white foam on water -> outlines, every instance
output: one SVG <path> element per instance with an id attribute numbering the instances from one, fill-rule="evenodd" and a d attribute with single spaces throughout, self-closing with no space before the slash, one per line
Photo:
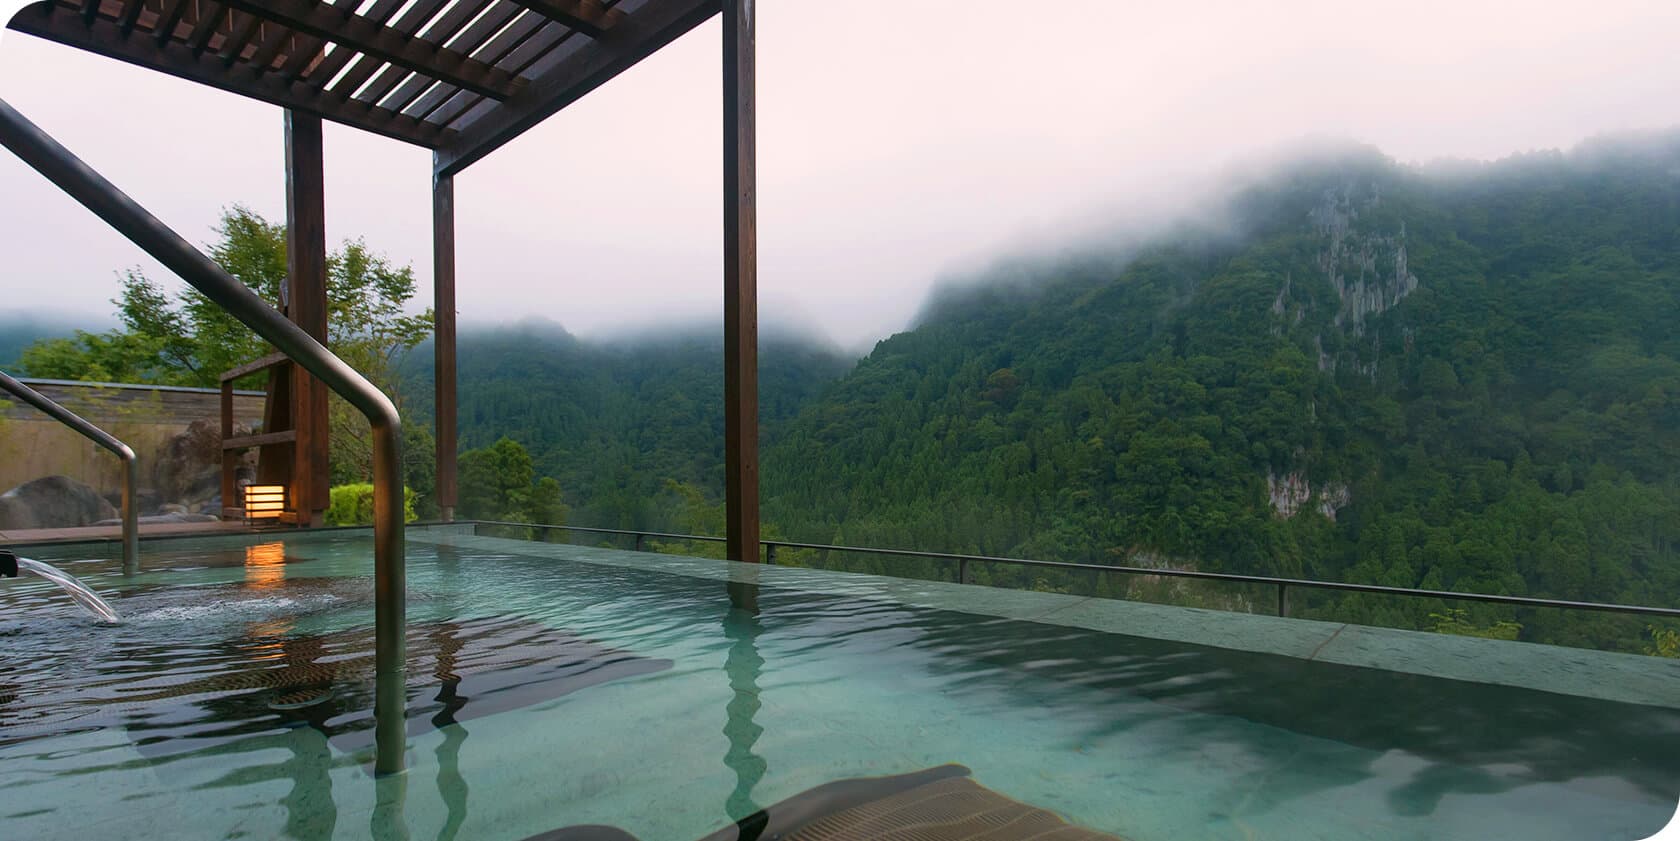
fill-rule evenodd
<path id="1" fill-rule="evenodd" d="M 344 601 L 343 597 L 327 594 L 302 597 L 272 596 L 207 602 L 185 605 L 174 605 L 136 612 L 129 617 L 130 621 L 143 622 L 160 621 L 179 622 L 218 617 L 304 611 L 316 609 Z"/>

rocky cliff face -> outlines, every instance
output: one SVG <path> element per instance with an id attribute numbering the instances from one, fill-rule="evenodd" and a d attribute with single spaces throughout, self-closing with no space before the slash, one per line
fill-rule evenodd
<path id="1" fill-rule="evenodd" d="M 1319 370 L 1332 373 L 1341 369 L 1375 379 L 1382 346 L 1375 319 L 1397 306 L 1420 288 L 1421 280 L 1409 267 L 1405 221 L 1386 230 L 1373 218 L 1383 203 L 1382 191 L 1376 181 L 1349 179 L 1322 191 L 1319 200 L 1307 211 L 1307 219 L 1320 240 L 1314 266 L 1335 297 L 1335 312 L 1327 313 L 1321 305 L 1315 314 L 1311 295 L 1298 292 L 1296 278 L 1286 275 L 1271 306 L 1272 334 L 1282 336 L 1312 318 L 1307 327 Z M 1346 483 L 1324 482 L 1316 489 L 1307 481 L 1305 468 L 1298 467 L 1283 474 L 1267 473 L 1268 495 L 1275 514 L 1286 519 L 1313 508 L 1334 521 L 1337 511 L 1352 502 Z M 1402 327 L 1404 347 L 1410 349 L 1413 336 L 1410 328 Z"/>
<path id="2" fill-rule="evenodd" d="M 1332 371 L 1346 364 L 1368 376 L 1374 376 L 1381 341 L 1371 323 L 1375 317 L 1395 307 L 1419 288 L 1421 281 L 1408 264 L 1406 223 L 1385 231 L 1365 222 L 1383 202 L 1377 183 L 1348 180 L 1325 191 L 1306 215 L 1322 243 L 1316 257 L 1316 268 L 1336 297 L 1336 310 L 1313 339 L 1319 370 Z M 1275 334 L 1303 323 L 1311 304 L 1293 301 L 1293 279 L 1286 276 L 1272 307 Z M 1334 335 L 1328 343 L 1326 331 Z"/>
<path id="3" fill-rule="evenodd" d="M 1338 296 L 1340 306 L 1333 319 L 1334 326 L 1355 336 L 1365 335 L 1367 318 L 1392 308 L 1418 288 L 1419 280 L 1408 268 L 1404 222 L 1394 234 L 1363 232 L 1354 226 L 1362 211 L 1373 209 L 1381 203 L 1380 193 L 1373 183 L 1368 192 L 1358 193 L 1351 183 L 1344 183 L 1339 190 L 1326 190 L 1320 204 L 1309 212 L 1309 218 L 1327 242 L 1318 259 L 1319 267 Z"/>
<path id="4" fill-rule="evenodd" d="M 1292 518 L 1304 510 L 1316 510 L 1331 521 L 1335 520 L 1338 511 L 1351 503 L 1352 499 L 1349 487 L 1344 482 L 1322 482 L 1316 490 L 1302 471 L 1293 471 L 1280 476 L 1273 472 L 1267 474 L 1269 500 L 1276 516 L 1287 519 Z"/>

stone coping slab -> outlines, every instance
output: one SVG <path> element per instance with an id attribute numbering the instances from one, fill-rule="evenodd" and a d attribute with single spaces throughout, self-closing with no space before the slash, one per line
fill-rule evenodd
<path id="1" fill-rule="evenodd" d="M 408 542 L 659 572 L 713 580 L 728 580 L 829 595 L 878 599 L 912 606 L 1018 620 L 1438 678 L 1517 687 L 1597 699 L 1680 709 L 1680 660 L 1530 643 L 1494 640 L 1330 622 L 944 582 L 916 580 L 869 574 L 743 563 L 687 556 L 473 535 L 472 523 L 413 524 L 407 528 Z M 146 538 L 142 547 L 142 570 L 150 553 L 231 548 L 267 541 L 301 542 L 371 537 L 371 527 L 309 530 L 289 529 Z M 114 558 L 121 550 L 115 539 L 12 545 L 21 553 L 33 546 L 49 559 L 65 558 L 68 550 L 89 559 Z"/>
<path id="2" fill-rule="evenodd" d="M 1516 687 L 1603 700 L 1680 709 L 1680 660 L 1531 643 L 1495 640 L 1358 625 L 943 582 L 893 578 L 869 574 L 762 565 L 674 555 L 471 535 L 462 531 L 423 530 L 411 534 L 411 540 L 466 549 L 655 571 L 714 580 L 725 580 L 832 595 L 883 599 L 913 606 L 1019 620 L 1439 678 Z"/>

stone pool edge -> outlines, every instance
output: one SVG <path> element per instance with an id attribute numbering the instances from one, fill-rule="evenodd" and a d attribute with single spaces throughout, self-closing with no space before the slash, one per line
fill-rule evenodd
<path id="1" fill-rule="evenodd" d="M 466 529 L 446 526 L 411 529 L 409 538 L 415 542 L 668 573 L 713 580 L 752 583 L 832 595 L 874 597 L 915 606 L 1288 657 L 1430 677 L 1507 686 L 1610 701 L 1680 709 L 1680 661 L 1637 655 L 1338 623 L 963 584 L 895 578 L 870 574 L 763 565 L 665 554 L 471 535 Z"/>

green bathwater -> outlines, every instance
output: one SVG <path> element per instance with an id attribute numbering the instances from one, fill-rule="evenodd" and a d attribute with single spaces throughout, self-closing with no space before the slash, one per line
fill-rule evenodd
<path id="1" fill-rule="evenodd" d="M 1680 797 L 1680 710 L 1627 703 L 907 605 L 859 587 L 761 586 L 757 616 L 731 610 L 722 581 L 649 569 L 535 556 L 509 540 L 459 548 L 410 537 L 409 772 L 377 781 L 367 771 L 371 698 L 371 542 L 316 535 L 246 546 L 225 540 L 147 546 L 144 575 L 125 580 L 111 561 L 70 562 L 74 550 L 43 553 L 100 591 L 125 618 L 115 627 L 89 621 L 46 583 L 0 581 L 0 835 L 9 838 L 518 838 L 571 823 L 617 824 L 648 841 L 692 839 L 783 798 L 834 779 L 963 763 L 982 784 L 1096 829 L 1139 841 L 1198 839 L 1641 839 L 1663 827 Z M 969 587 L 999 604 L 1012 594 Z"/>

